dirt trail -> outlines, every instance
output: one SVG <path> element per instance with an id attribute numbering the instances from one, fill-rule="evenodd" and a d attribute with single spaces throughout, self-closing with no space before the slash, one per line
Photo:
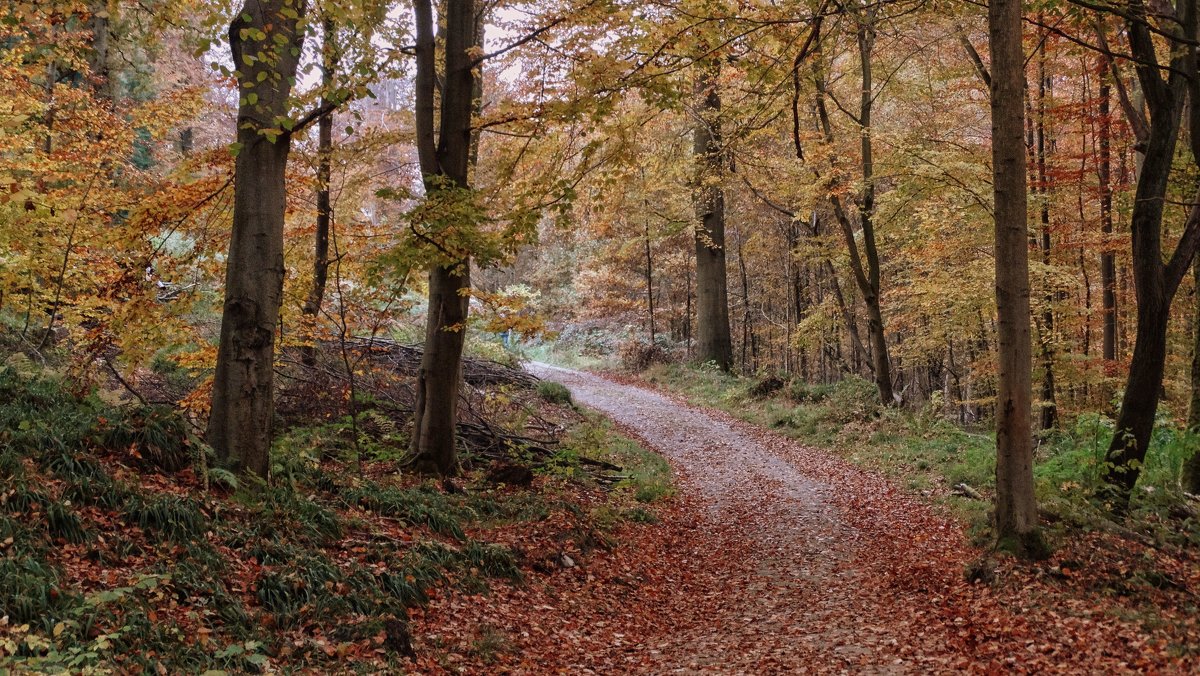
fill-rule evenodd
<path id="1" fill-rule="evenodd" d="M 809 672 L 886 673 L 928 672 L 930 664 L 918 667 L 910 658 L 923 641 L 904 625 L 892 622 L 894 599 L 880 593 L 879 548 L 889 546 L 846 518 L 847 503 L 838 499 L 844 466 L 829 472 L 829 459 L 716 413 L 687 406 L 656 392 L 549 365 L 533 364 L 529 369 L 540 377 L 567 385 L 577 403 L 599 411 L 670 460 L 680 476 L 682 492 L 700 503 L 701 531 L 708 536 L 686 557 L 695 565 L 678 571 L 661 611 L 671 618 L 671 629 L 650 650 L 648 666 L 654 672 L 782 673 Z"/>

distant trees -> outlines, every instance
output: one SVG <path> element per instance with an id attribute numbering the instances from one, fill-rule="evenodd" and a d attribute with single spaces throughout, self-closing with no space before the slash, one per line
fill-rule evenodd
<path id="1" fill-rule="evenodd" d="M 355 321 L 321 311 L 331 301 L 382 317 L 427 321 L 411 448 L 417 468 L 437 474 L 453 473 L 458 374 L 471 317 L 469 294 L 486 303 L 488 279 L 540 236 L 576 247 L 556 254 L 554 310 L 564 322 L 616 323 L 622 340 L 645 330 L 731 372 L 787 371 L 824 384 L 851 376 L 871 380 L 881 403 L 928 407 L 967 424 L 998 424 L 1004 528 L 1019 535 L 1030 525 L 1024 411 L 1025 314 L 1038 331 L 1030 377 L 1040 383 L 1043 429 L 1090 411 L 1116 418 L 1104 466 L 1108 502 L 1122 511 L 1148 460 L 1160 402 L 1173 413 L 1200 379 L 1182 367 L 1195 348 L 1196 306 L 1173 301 L 1200 283 L 1188 271 L 1200 240 L 1197 10 L 1192 0 L 1064 10 L 1050 3 L 1022 17 L 1038 36 L 1022 45 L 1006 22 L 993 63 L 975 50 L 987 40 L 977 6 L 930 7 L 906 0 L 796 4 L 647 3 L 558 0 L 519 15 L 497 15 L 509 43 L 485 54 L 480 33 L 491 4 L 417 0 L 411 23 L 388 2 L 265 0 L 239 4 L 237 17 L 200 12 L 203 31 L 227 32 L 232 61 L 203 59 L 213 42 L 176 29 L 150 34 L 198 8 L 190 3 L 26 2 L 0 6 L 0 84 L 8 106 L 0 131 L 0 310 L 16 318 L 21 340 L 39 351 L 68 332 L 80 344 L 79 363 L 146 363 L 176 326 L 201 347 L 171 359 L 203 371 L 215 363 L 207 435 L 223 462 L 262 477 L 268 473 L 277 345 L 310 347 L 328 320 L 348 336 Z M 197 289 L 224 287 L 220 339 L 214 347 L 190 318 L 212 295 L 162 307 L 143 277 L 148 266 L 166 280 L 189 276 Z M 1024 101 L 1024 161 L 1011 145 L 1012 96 Z M 429 292 L 428 314 L 391 312 Z M 1007 50 L 1015 43 L 1032 54 L 1016 73 Z M 209 392 L 200 386 L 186 403 L 202 417 Z M 312 156 L 312 172 L 288 164 L 297 152 Z M 1021 227 L 1033 259 L 1025 262 L 1014 236 Z M 389 105 L 364 101 L 376 83 Z M 397 63 L 416 66 L 413 91 Z M 305 49 L 307 35 L 325 40 L 320 50 Z M 342 136 L 332 111 L 352 126 Z M 994 6 L 1011 22 L 1012 4 Z M 1109 406 L 1124 384 L 1119 411 Z"/>

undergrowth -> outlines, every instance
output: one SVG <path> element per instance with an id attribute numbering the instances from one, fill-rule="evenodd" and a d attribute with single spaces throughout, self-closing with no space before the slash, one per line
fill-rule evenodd
<path id="1" fill-rule="evenodd" d="M 322 672 L 343 668 L 349 652 L 356 650 L 396 667 L 404 655 L 408 610 L 429 602 L 434 587 L 442 586 L 472 594 L 486 593 L 496 579 L 522 585 L 524 553 L 486 540 L 488 529 L 546 520 L 554 512 L 566 512 L 575 525 L 563 537 L 604 541 L 597 514 L 552 491 L 503 489 L 483 484 L 447 493 L 439 484 L 404 479 L 393 468 L 369 472 L 350 460 L 344 430 L 325 425 L 284 434 L 271 452 L 274 480 L 267 486 L 210 471 L 211 489 L 207 492 L 192 465 L 198 457 L 183 420 L 168 410 L 115 406 L 91 395 L 80 396 L 59 379 L 0 370 L 0 544 L 0 662 L 0 672 L 123 672 L 200 673 L 210 670 L 256 673 L 280 669 Z M 558 463 L 544 469 L 550 485 L 579 479 L 577 458 L 584 455 L 625 465 L 631 471 L 621 484 L 649 501 L 669 492 L 665 468 L 630 442 L 605 439 L 612 430 L 593 420 L 573 434 Z M 649 509 L 619 511 L 622 521 L 653 522 Z M 485 652 L 503 647 L 484 640 Z"/>
<path id="2" fill-rule="evenodd" d="M 917 410 L 883 408 L 872 383 L 855 377 L 833 384 L 808 384 L 791 379 L 767 396 L 754 396 L 758 380 L 733 376 L 711 369 L 666 364 L 649 369 L 642 377 L 680 393 L 695 403 L 719 408 L 736 416 L 811 445 L 827 448 L 853 462 L 893 477 L 911 490 L 939 501 L 965 520 L 983 541 L 992 503 L 962 494 L 961 483 L 988 498 L 994 490 L 995 438 L 990 431 L 965 428 L 942 416 L 941 402 L 936 400 Z M 1105 454 L 1113 429 L 1113 421 L 1097 413 L 1083 414 L 1040 441 L 1035 454 L 1035 479 L 1039 506 L 1050 521 L 1068 527 L 1090 527 L 1110 518 L 1092 503 L 1100 486 Z M 1182 429 L 1166 415 L 1161 413 L 1133 501 L 1130 523 L 1137 524 L 1158 538 L 1175 544 L 1200 543 L 1200 519 L 1180 516 L 1175 508 L 1184 501 L 1179 484 L 1183 463 L 1200 445 L 1200 436 Z"/>

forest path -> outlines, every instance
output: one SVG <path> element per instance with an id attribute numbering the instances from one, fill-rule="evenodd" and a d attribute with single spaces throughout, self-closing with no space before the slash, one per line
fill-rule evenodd
<path id="1" fill-rule="evenodd" d="M 695 526 L 681 542 L 666 589 L 650 612 L 663 614 L 667 630 L 659 637 L 649 637 L 637 662 L 652 673 L 912 673 L 961 669 L 974 661 L 968 653 L 947 654 L 949 632 L 967 619 L 934 620 L 946 599 L 940 588 L 962 585 L 961 563 L 973 555 L 955 527 L 897 491 L 887 481 L 828 455 L 710 410 L 696 408 L 644 387 L 623 384 L 589 373 L 536 363 L 528 367 L 537 376 L 567 385 L 577 403 L 600 412 L 673 463 L 683 500 L 694 502 Z"/>

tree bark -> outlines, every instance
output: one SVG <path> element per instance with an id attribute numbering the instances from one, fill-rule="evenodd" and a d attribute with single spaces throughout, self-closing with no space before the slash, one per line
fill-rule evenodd
<path id="1" fill-rule="evenodd" d="M 112 76 L 110 63 L 111 21 L 108 13 L 109 7 L 106 0 L 92 0 L 89 10 L 91 15 L 92 48 L 88 56 L 90 76 L 94 90 L 98 96 L 112 104 L 117 98 L 116 84 Z"/>
<path id="2" fill-rule="evenodd" d="M 457 404 L 461 378 L 461 366 L 465 337 L 465 322 L 468 315 L 469 295 L 465 292 L 470 288 L 469 261 L 459 269 L 441 265 L 431 268 L 429 275 L 429 306 L 424 351 L 418 373 L 415 427 L 412 443 L 415 469 L 421 473 L 448 476 L 457 472 L 456 438 Z"/>
<path id="3" fill-rule="evenodd" d="M 699 223 L 695 231 L 696 275 L 696 355 L 699 362 L 713 362 L 724 371 L 729 371 L 734 361 L 729 318 L 725 234 L 725 209 L 723 183 L 727 163 L 721 132 L 721 102 L 718 90 L 719 65 L 703 64 L 696 82 L 696 94 L 699 101 L 699 109 L 693 133 L 694 155 L 698 166 L 694 200 Z"/>
<path id="4" fill-rule="evenodd" d="M 644 219 L 644 252 L 646 265 L 645 272 L 649 332 L 651 346 L 656 345 L 656 328 L 655 319 L 653 263 L 650 228 L 649 228 L 648 212 L 643 215 Z"/>
<path id="5" fill-rule="evenodd" d="M 1038 183 L 1040 235 L 1040 246 L 1042 261 L 1045 270 L 1043 274 L 1043 304 L 1041 328 L 1039 339 L 1041 356 L 1042 376 L 1040 416 L 1040 429 L 1044 431 L 1051 430 L 1056 426 L 1058 417 L 1055 393 L 1054 309 L 1055 295 L 1050 287 L 1050 270 L 1052 249 L 1047 160 L 1046 101 L 1049 82 L 1045 72 L 1045 40 L 1039 45 L 1038 74 L 1038 95 L 1035 126 L 1036 138 L 1036 166 Z"/>
<path id="6" fill-rule="evenodd" d="M 995 232 L 996 288 L 999 351 L 996 423 L 997 450 L 995 523 L 998 542 L 1024 556 L 1041 554 L 1032 472 L 1033 454 L 1031 430 L 1031 378 L 1030 293 L 1028 259 L 1028 239 L 1027 170 L 1023 128 L 1024 59 L 1020 0 L 992 0 L 989 6 L 989 29 L 992 70 L 991 89 Z"/>
<path id="7" fill-rule="evenodd" d="M 1193 298 L 1194 309 L 1193 348 L 1191 371 L 1191 396 L 1188 417 L 1188 428 L 1194 433 L 1200 432 L 1200 257 L 1193 261 L 1193 281 L 1194 285 Z M 1194 494 L 1200 494 L 1200 451 L 1196 451 L 1185 463 L 1182 477 L 1184 490 Z"/>
<path id="8" fill-rule="evenodd" d="M 278 118 L 288 115 L 288 103 L 304 36 L 297 28 L 306 6 L 287 0 L 248 0 L 231 24 L 229 34 L 233 60 L 239 69 L 238 151 L 235 166 L 233 221 L 225 284 L 225 296 L 207 439 L 222 463 L 238 471 L 267 479 L 274 410 L 273 399 L 274 344 L 284 280 L 283 232 L 286 201 L 285 173 L 291 138 L 286 133 L 273 138 L 260 131 L 276 128 Z M 269 59 L 255 59 L 248 65 L 242 55 L 262 50 L 272 53 Z M 262 31 L 266 39 L 249 43 L 242 33 L 248 29 Z M 284 15 L 284 8 L 294 9 L 295 19 Z"/>
<path id="9" fill-rule="evenodd" d="M 334 112 L 330 110 L 318 120 L 317 179 L 316 202 L 317 210 L 314 239 L 314 262 L 312 282 L 302 310 L 302 315 L 308 318 L 309 330 L 313 330 L 322 307 L 326 289 L 330 264 L 329 252 L 332 209 L 330 185 L 332 162 L 332 134 Z M 329 104 L 329 94 L 333 86 L 337 63 L 335 37 L 336 23 L 327 17 L 323 22 L 322 85 L 325 91 L 321 101 L 322 108 Z M 312 366 L 315 362 L 314 336 L 310 336 L 302 354 L 303 363 Z"/>
<path id="10" fill-rule="evenodd" d="M 1149 112 L 1144 160 L 1139 174 L 1130 224 L 1132 234 L 1134 283 L 1138 301 L 1136 334 L 1132 362 L 1114 434 L 1108 450 L 1105 497 L 1114 513 L 1125 514 L 1148 449 L 1162 386 L 1170 306 L 1179 285 L 1190 266 L 1200 240 L 1200 202 L 1193 202 L 1179 241 L 1166 264 L 1163 259 L 1162 220 L 1165 200 L 1186 103 L 1190 98 L 1189 119 L 1192 161 L 1200 157 L 1200 84 L 1197 80 L 1197 6 L 1193 0 L 1180 0 L 1177 21 L 1163 22 L 1174 27 L 1169 76 L 1164 81 L 1146 7 L 1140 2 L 1132 2 L 1127 29 L 1131 51 L 1136 60 L 1138 76 Z"/>
<path id="11" fill-rule="evenodd" d="M 478 45 L 480 34 L 474 0 L 448 0 L 439 7 L 445 10 L 445 71 L 441 89 L 440 125 L 435 129 L 435 89 L 437 81 L 433 14 L 430 0 L 413 0 L 417 33 L 416 124 L 418 153 L 427 199 L 462 199 L 470 192 L 470 172 L 474 151 L 472 120 L 476 110 L 476 76 L 472 53 Z M 424 353 L 418 373 L 417 399 L 411 448 L 415 470 L 447 477 L 458 471 L 455 434 L 462 359 L 469 305 L 471 255 L 450 243 L 435 243 L 440 259 L 429 270 L 429 302 Z"/>
<path id="12" fill-rule="evenodd" d="M 1104 360 L 1110 363 L 1116 361 L 1117 323 L 1115 258 L 1109 239 L 1113 232 L 1113 203 L 1111 141 L 1112 137 L 1112 128 L 1110 104 L 1111 88 L 1110 57 L 1103 56 L 1099 101 L 1099 149 L 1098 168 L 1100 191 L 1101 228 L 1105 238 L 1100 257 L 1103 317 L 1103 328 L 1102 347 Z"/>

